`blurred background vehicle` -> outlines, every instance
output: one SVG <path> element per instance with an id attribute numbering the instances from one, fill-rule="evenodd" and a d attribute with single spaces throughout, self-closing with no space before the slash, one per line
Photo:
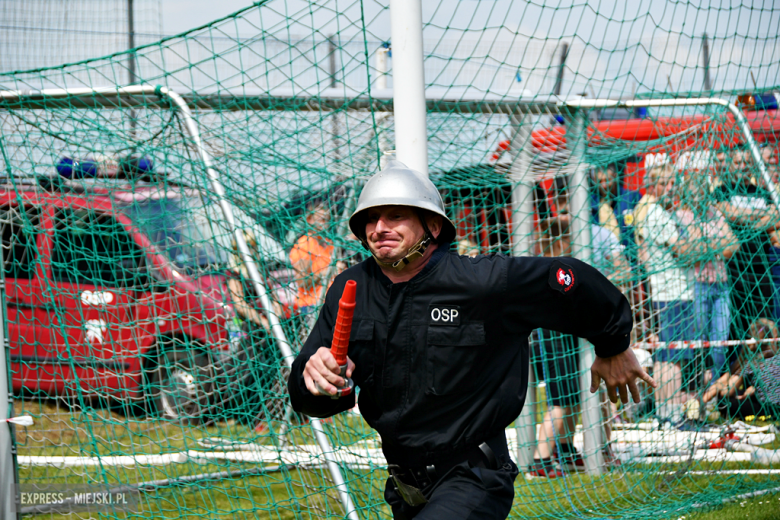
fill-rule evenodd
<path id="1" fill-rule="evenodd" d="M 111 400 L 114 404 L 173 419 L 198 420 L 217 407 L 224 416 L 224 403 L 238 407 L 242 404 L 227 398 L 219 386 L 227 380 L 226 371 L 235 371 L 235 360 L 244 337 L 226 283 L 231 260 L 230 233 L 217 227 L 223 220 L 218 205 L 199 191 L 157 179 L 142 180 L 117 178 L 71 179 L 55 176 L 24 179 L 0 188 L 0 209 L 7 293 L 11 372 L 14 391 L 52 395 L 78 395 Z M 237 225 L 252 233 L 263 256 L 255 260 L 276 300 L 284 304 L 290 301 L 290 267 L 283 247 L 243 212 L 236 210 Z"/>

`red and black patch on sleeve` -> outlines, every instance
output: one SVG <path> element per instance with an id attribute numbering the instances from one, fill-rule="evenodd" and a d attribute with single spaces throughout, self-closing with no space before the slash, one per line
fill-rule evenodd
<path id="1" fill-rule="evenodd" d="M 556 290 L 563 294 L 569 294 L 574 291 L 578 284 L 577 274 L 571 266 L 559 261 L 554 261 L 551 265 L 549 273 L 548 283 L 553 290 Z"/>

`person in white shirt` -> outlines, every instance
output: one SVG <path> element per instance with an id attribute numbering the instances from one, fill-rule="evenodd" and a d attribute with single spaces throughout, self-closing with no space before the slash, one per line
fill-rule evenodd
<path id="1" fill-rule="evenodd" d="M 654 372 L 659 381 L 659 387 L 656 392 L 656 411 L 659 418 L 676 422 L 682 419 L 682 410 L 685 397 L 680 390 L 682 386 L 682 365 L 693 361 L 693 351 L 689 349 L 668 348 L 668 343 L 695 339 L 694 316 L 694 293 L 687 267 L 693 244 L 681 236 L 673 211 L 673 190 L 675 182 L 675 173 L 670 164 L 656 164 L 646 173 L 646 193 L 635 210 L 635 227 L 642 261 L 649 277 L 652 306 L 658 318 L 659 340 L 667 345 L 654 353 Z"/>
<path id="2" fill-rule="evenodd" d="M 694 283 L 695 300 L 694 309 L 696 328 L 696 339 L 714 342 L 723 342 L 729 339 L 729 331 L 731 316 L 727 261 L 731 259 L 739 247 L 739 243 L 728 222 L 723 215 L 715 206 L 709 192 L 709 184 L 703 174 L 692 172 L 686 177 L 684 186 L 680 191 L 680 203 L 675 215 L 686 232 L 689 239 L 697 244 L 697 250 L 691 264 Z M 704 384 L 706 385 L 728 371 L 728 348 L 722 345 L 708 347 L 705 357 L 709 362 L 710 367 L 704 375 Z"/>

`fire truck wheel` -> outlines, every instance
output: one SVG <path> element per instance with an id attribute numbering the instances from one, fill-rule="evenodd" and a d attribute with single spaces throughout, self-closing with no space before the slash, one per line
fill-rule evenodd
<path id="1" fill-rule="evenodd" d="M 166 419 L 190 423 L 198 423 L 206 418 L 213 386 L 213 374 L 206 354 L 179 339 L 170 339 L 164 344 L 156 365 L 149 374 L 147 392 L 151 396 L 157 415 Z"/>

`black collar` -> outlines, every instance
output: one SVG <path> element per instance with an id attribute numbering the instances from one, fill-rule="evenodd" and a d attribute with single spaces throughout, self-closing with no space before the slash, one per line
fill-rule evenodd
<path id="1" fill-rule="evenodd" d="M 427 264 L 423 268 L 415 277 L 419 276 L 424 275 L 431 271 L 436 265 L 448 252 L 450 247 L 450 242 L 446 243 L 440 243 L 437 248 L 432 254 Z"/>

